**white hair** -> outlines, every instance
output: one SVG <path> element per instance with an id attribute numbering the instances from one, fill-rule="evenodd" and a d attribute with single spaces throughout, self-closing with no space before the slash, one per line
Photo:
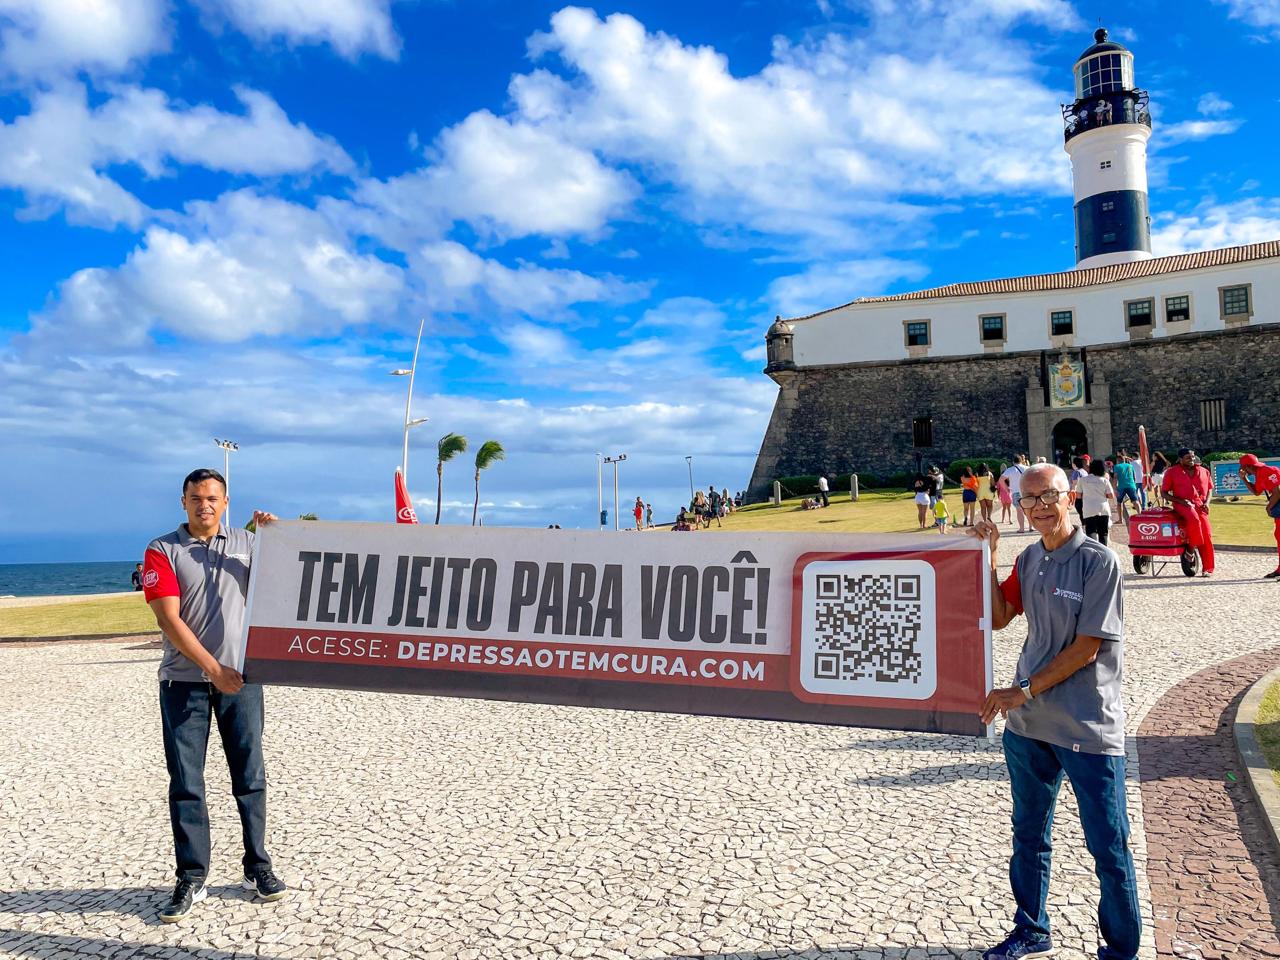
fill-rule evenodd
<path id="1" fill-rule="evenodd" d="M 1022 479 L 1023 484 L 1034 475 L 1043 474 L 1047 475 L 1053 487 L 1061 491 L 1065 492 L 1070 490 L 1070 482 L 1065 472 L 1059 466 L 1045 462 L 1036 464 L 1027 468 Z"/>

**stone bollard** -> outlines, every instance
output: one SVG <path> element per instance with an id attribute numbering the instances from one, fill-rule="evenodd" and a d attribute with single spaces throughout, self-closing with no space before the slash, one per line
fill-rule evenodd
<path id="1" fill-rule="evenodd" d="M 780 506 L 782 498 L 781 485 L 779 481 L 774 481 L 772 491 L 772 496 L 771 501 L 774 506 Z"/>
<path id="2" fill-rule="evenodd" d="M 855 473 L 851 475 L 851 499 L 853 502 L 857 502 L 859 498 L 859 484 L 858 475 Z"/>

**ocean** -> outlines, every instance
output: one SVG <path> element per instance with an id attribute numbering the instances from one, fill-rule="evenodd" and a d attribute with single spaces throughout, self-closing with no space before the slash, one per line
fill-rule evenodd
<path id="1" fill-rule="evenodd" d="M 132 589 L 130 577 L 136 561 L 15 564 L 0 564 L 0 597 L 9 596 L 76 595 L 128 591 Z"/>

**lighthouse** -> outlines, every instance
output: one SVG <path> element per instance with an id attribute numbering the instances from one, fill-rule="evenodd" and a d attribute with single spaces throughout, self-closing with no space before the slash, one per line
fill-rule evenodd
<path id="1" fill-rule="evenodd" d="M 1152 258 L 1145 149 L 1152 131 L 1147 92 L 1134 87 L 1133 54 L 1120 43 L 1108 40 L 1105 28 L 1095 31 L 1095 43 L 1082 53 L 1074 65 L 1075 102 L 1063 107 L 1065 149 L 1072 162 L 1077 268 L 1083 269 Z"/>

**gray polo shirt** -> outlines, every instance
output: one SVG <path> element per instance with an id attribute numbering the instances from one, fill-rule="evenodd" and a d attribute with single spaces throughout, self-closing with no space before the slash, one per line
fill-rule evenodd
<path id="1" fill-rule="evenodd" d="M 180 617 L 217 661 L 242 672 L 244 659 L 243 634 L 254 533 L 240 529 L 218 532 L 208 542 L 194 538 L 184 524 L 176 530 L 151 542 L 145 552 L 143 582 L 146 602 L 160 597 L 177 596 L 180 601 Z M 159 670 L 159 679 L 197 682 L 208 679 L 194 663 L 178 651 L 166 635 L 163 655 Z"/>
<path id="2" fill-rule="evenodd" d="M 1124 754 L 1124 714 L 1121 690 L 1123 663 L 1123 580 L 1116 554 L 1076 529 L 1070 541 L 1050 552 L 1039 541 L 1022 552 L 1016 560 L 1013 574 L 1002 586 L 1002 593 L 1027 616 L 1028 634 L 1017 666 L 1017 679 L 1029 678 L 1048 664 L 1079 635 L 1095 636 L 1103 640 L 1096 658 L 1067 679 L 1007 713 L 1007 728 L 1019 735 L 1085 753 L 1115 755 Z"/>

